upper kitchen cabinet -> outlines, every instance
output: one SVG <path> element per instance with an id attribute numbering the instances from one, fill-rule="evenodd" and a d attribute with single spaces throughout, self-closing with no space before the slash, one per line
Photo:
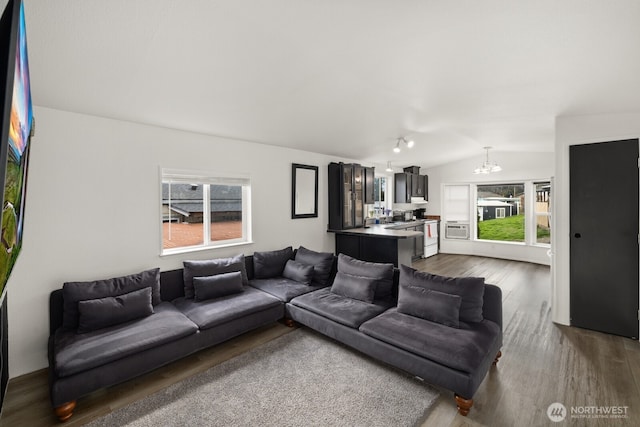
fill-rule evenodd
<path id="1" fill-rule="evenodd" d="M 405 173 L 396 173 L 394 176 L 395 189 L 394 194 L 394 203 L 410 203 L 411 201 L 413 174 Z"/>
<path id="2" fill-rule="evenodd" d="M 428 200 L 428 175 L 419 175 L 419 168 L 414 166 L 405 168 L 403 173 L 396 173 L 394 177 L 395 181 L 395 190 L 394 203 L 410 203 L 412 202 L 411 198 L 414 197 L 426 200 Z"/>
<path id="3" fill-rule="evenodd" d="M 329 230 L 339 230 L 360 227 L 364 226 L 364 211 L 366 183 L 367 178 L 365 168 L 357 164 L 348 164 L 331 162 L 328 167 L 329 218 Z M 371 199 L 373 199 L 373 168 L 371 171 Z"/>
<path id="4" fill-rule="evenodd" d="M 375 202 L 374 179 L 375 181 L 375 169 L 372 167 L 365 167 L 365 195 L 364 200 L 365 198 L 364 204 L 374 204 Z"/>

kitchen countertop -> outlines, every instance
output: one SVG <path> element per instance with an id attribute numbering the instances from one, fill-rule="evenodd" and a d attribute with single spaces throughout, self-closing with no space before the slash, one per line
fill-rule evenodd
<path id="1" fill-rule="evenodd" d="M 342 230 L 334 230 L 330 229 L 327 231 L 339 234 L 359 236 L 400 239 L 408 239 L 425 234 L 422 231 L 406 230 L 406 228 L 418 226 L 424 224 L 425 220 L 416 220 L 414 221 L 389 223 L 385 224 L 372 224 L 365 227 Z"/>

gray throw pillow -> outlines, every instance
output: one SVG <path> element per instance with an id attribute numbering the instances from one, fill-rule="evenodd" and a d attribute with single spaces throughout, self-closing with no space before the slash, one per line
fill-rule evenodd
<path id="1" fill-rule="evenodd" d="M 318 283 L 320 285 L 328 285 L 334 261 L 334 256 L 332 253 L 322 252 L 316 252 L 300 246 L 295 255 L 295 261 L 305 264 L 310 265 L 314 267 L 314 277 L 313 281 Z"/>
<path id="2" fill-rule="evenodd" d="M 415 286 L 403 286 L 399 288 L 397 312 L 417 317 L 442 324 L 448 326 L 459 328 L 459 316 L 462 299 L 459 295 L 449 294 Z"/>
<path id="3" fill-rule="evenodd" d="M 308 285 L 310 285 L 312 281 L 314 272 L 314 268 L 313 266 L 300 263 L 293 260 L 289 260 L 286 264 L 283 271 L 282 276 L 285 278 Z"/>
<path id="4" fill-rule="evenodd" d="M 291 246 L 280 250 L 264 252 L 254 252 L 253 257 L 255 279 L 264 279 L 282 276 L 283 271 L 288 260 L 292 258 L 293 254 L 293 250 Z"/>
<path id="5" fill-rule="evenodd" d="M 152 302 L 152 289 L 149 287 L 117 296 L 80 301 L 78 303 L 79 318 L 78 325 L 78 333 L 85 333 L 115 325 L 148 316 L 154 313 Z"/>
<path id="6" fill-rule="evenodd" d="M 244 291 L 241 272 L 237 271 L 235 272 L 225 273 L 204 277 L 193 277 L 194 291 L 194 299 L 197 301 L 201 301 L 239 293 Z"/>
<path id="7" fill-rule="evenodd" d="M 152 303 L 155 306 L 161 302 L 160 291 L 160 270 L 158 268 L 131 275 L 108 279 L 84 282 L 68 282 L 63 284 L 63 327 L 66 329 L 77 329 L 79 316 L 78 307 L 78 301 L 88 300 L 120 295 L 147 287 L 151 287 Z"/>
<path id="8" fill-rule="evenodd" d="M 351 275 L 338 271 L 331 287 L 331 292 L 342 296 L 370 303 L 374 301 L 375 292 L 377 284 L 377 280 L 371 278 Z"/>
<path id="9" fill-rule="evenodd" d="M 387 297 L 392 294 L 393 285 L 394 265 L 391 263 L 378 263 L 363 261 L 344 254 L 338 254 L 338 271 L 352 275 L 377 279 L 377 285 L 374 298 L 379 299 Z"/>
<path id="10" fill-rule="evenodd" d="M 462 298 L 459 319 L 464 322 L 480 322 L 483 320 L 484 284 L 484 278 L 476 277 L 462 277 L 456 278 L 441 276 L 419 271 L 405 265 L 401 265 L 399 284 L 401 290 L 403 286 L 415 286 L 450 294 L 458 295 Z"/>
<path id="11" fill-rule="evenodd" d="M 243 285 L 248 286 L 248 280 L 244 257 L 243 253 L 231 258 L 222 258 L 207 260 L 203 260 L 183 261 L 184 268 L 183 273 L 185 296 L 187 298 L 194 298 L 193 277 L 205 277 L 230 272 L 241 271 L 242 277 Z"/>

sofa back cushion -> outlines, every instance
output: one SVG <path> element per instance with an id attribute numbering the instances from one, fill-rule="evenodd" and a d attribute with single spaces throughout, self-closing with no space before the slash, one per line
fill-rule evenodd
<path id="1" fill-rule="evenodd" d="M 244 290 L 242 280 L 242 276 L 240 271 L 234 271 L 236 272 L 223 273 L 211 276 L 193 278 L 194 288 L 194 299 L 197 301 L 201 301 L 239 293 Z"/>
<path id="2" fill-rule="evenodd" d="M 345 297 L 354 299 L 369 303 L 373 303 L 377 286 L 378 280 L 376 279 L 365 277 L 352 275 L 338 271 L 336 275 L 331 288 L 331 292 Z"/>
<path id="3" fill-rule="evenodd" d="M 158 305 L 161 301 L 160 292 L 160 271 L 158 267 L 135 274 L 108 279 L 83 282 L 68 282 L 64 283 L 63 288 L 64 309 L 63 314 L 63 327 L 66 329 L 78 329 L 79 318 L 78 301 L 98 299 L 108 297 L 116 297 L 134 291 L 149 287 L 151 290 L 152 306 Z"/>
<path id="4" fill-rule="evenodd" d="M 313 282 L 319 285 L 325 286 L 329 284 L 332 269 L 335 257 L 332 253 L 324 252 L 317 252 L 301 246 L 296 250 L 295 261 L 308 265 L 314 266 L 314 275 Z"/>
<path id="5" fill-rule="evenodd" d="M 308 285 L 311 285 L 313 279 L 314 273 L 314 267 L 310 265 L 303 264 L 294 260 L 289 260 L 286 264 L 283 271 L 282 275 L 284 278 Z"/>
<path id="6" fill-rule="evenodd" d="M 394 265 L 391 263 L 378 263 L 363 261 L 344 254 L 338 254 L 338 272 L 346 273 L 352 276 L 357 276 L 369 278 L 376 280 L 375 299 L 382 299 L 392 295 L 394 272 Z"/>
<path id="7" fill-rule="evenodd" d="M 254 274 L 256 279 L 267 279 L 282 276 L 286 264 L 293 256 L 293 250 L 291 246 L 280 250 L 261 252 L 254 252 L 253 257 Z"/>
<path id="8" fill-rule="evenodd" d="M 79 316 L 78 333 L 84 333 L 148 316 L 153 314 L 152 295 L 151 286 L 141 289 L 117 296 L 79 301 L 78 306 Z"/>
<path id="9" fill-rule="evenodd" d="M 185 295 L 186 298 L 195 298 L 193 282 L 193 277 L 205 277 L 219 274 L 239 271 L 241 273 L 243 285 L 248 286 L 248 280 L 243 253 L 236 256 L 229 258 L 222 258 L 207 260 L 203 260 L 183 261 L 184 269 L 183 268 Z"/>
<path id="10" fill-rule="evenodd" d="M 397 310 L 398 312 L 442 324 L 448 326 L 459 328 L 459 317 L 462 298 L 458 295 L 451 294 L 440 292 L 422 287 L 408 285 L 402 286 L 399 290 Z"/>
<path id="11" fill-rule="evenodd" d="M 459 316 L 460 321 L 467 322 L 481 322 L 483 319 L 484 278 L 476 277 L 460 277 L 456 278 L 441 276 L 419 271 L 405 265 L 400 265 L 399 299 L 404 287 L 409 286 L 414 286 L 449 294 L 461 296 L 461 302 Z"/>

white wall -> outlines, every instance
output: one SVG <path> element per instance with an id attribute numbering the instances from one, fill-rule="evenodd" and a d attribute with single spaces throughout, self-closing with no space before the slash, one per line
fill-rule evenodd
<path id="1" fill-rule="evenodd" d="M 484 154 L 471 158 L 423 170 L 429 177 L 429 202 L 427 206 L 427 215 L 442 215 L 442 193 L 444 184 L 472 183 L 477 184 L 489 184 L 499 182 L 520 182 L 524 180 L 548 180 L 553 176 L 554 158 L 554 153 L 548 152 L 516 153 L 508 152 L 490 151 L 490 160 L 496 162 L 503 168 L 502 172 L 486 175 L 475 175 L 471 171 L 485 160 Z M 550 259 L 547 253 L 549 248 L 519 244 L 511 244 L 462 240 L 445 240 L 441 229 L 441 244 L 440 249 L 443 253 L 466 254 L 502 258 L 550 265 Z"/>
<path id="2" fill-rule="evenodd" d="M 48 308 L 49 293 L 67 281 L 98 279 L 128 274 L 155 267 L 165 270 L 179 268 L 183 259 L 202 259 L 283 248 L 289 245 L 334 252 L 334 236 L 326 232 L 327 216 L 327 164 L 331 161 L 349 161 L 307 152 L 130 123 L 35 107 L 36 133 L 32 140 L 23 249 L 8 284 L 9 356 L 10 376 L 15 377 L 47 366 Z M 253 245 L 160 257 L 159 167 L 202 171 L 248 173 L 252 181 Z M 319 166 L 319 218 L 291 220 L 291 166 L 293 162 Z"/>
<path id="3" fill-rule="evenodd" d="M 570 325 L 570 251 L 569 182 L 569 146 L 573 145 L 620 140 L 640 137 L 640 112 L 633 113 L 582 116 L 574 117 L 557 117 L 556 122 L 556 140 L 555 149 L 556 153 L 554 199 L 555 229 L 563 231 L 554 233 L 554 259 L 552 307 L 552 318 L 554 322 Z"/>

